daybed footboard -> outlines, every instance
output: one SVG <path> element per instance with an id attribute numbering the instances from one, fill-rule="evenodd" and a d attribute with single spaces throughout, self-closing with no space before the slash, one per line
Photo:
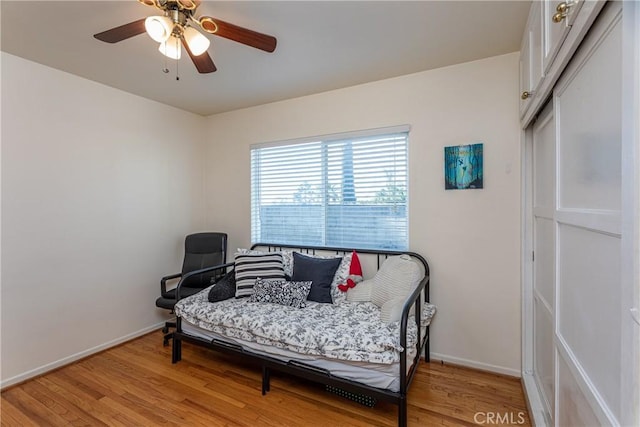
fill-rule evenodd
<path id="1" fill-rule="evenodd" d="M 429 267 L 426 260 L 419 254 L 408 252 L 364 250 L 355 249 L 358 253 L 372 254 L 378 256 L 378 269 L 386 257 L 403 254 L 407 254 L 420 262 L 424 266 L 425 275 L 418 286 L 404 304 L 400 321 L 400 334 L 399 341 L 402 348 L 399 354 L 399 387 L 397 391 L 375 387 L 333 375 L 328 370 L 293 360 L 286 361 L 261 353 L 257 353 L 236 344 L 220 340 L 207 340 L 183 331 L 181 318 L 177 317 L 177 329 L 173 336 L 172 363 L 176 363 L 181 360 L 182 340 L 222 352 L 249 359 L 257 363 L 262 368 L 262 395 L 266 394 L 270 389 L 270 370 L 288 373 L 326 385 L 336 387 L 350 392 L 369 396 L 377 399 L 398 404 L 398 426 L 407 426 L 407 398 L 408 388 L 413 381 L 422 353 L 429 362 L 429 324 L 422 326 L 422 316 L 423 308 L 429 301 Z M 410 322 L 416 322 L 418 334 L 413 358 L 408 361 L 407 332 Z M 341 248 L 307 247 L 296 247 L 292 249 L 305 253 L 314 253 L 319 252 L 341 254 L 351 253 L 351 249 Z M 260 244 L 252 246 L 252 249 L 259 247 L 272 251 L 278 251 L 289 247 Z M 213 269 L 232 267 L 233 263 L 227 264 L 193 272 L 197 274 Z"/>

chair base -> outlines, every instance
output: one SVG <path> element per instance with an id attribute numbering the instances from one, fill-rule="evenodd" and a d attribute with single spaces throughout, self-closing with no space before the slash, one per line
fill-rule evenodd
<path id="1" fill-rule="evenodd" d="M 176 322 L 171 322 L 167 321 L 162 329 L 163 335 L 164 333 L 163 340 L 163 346 L 168 346 L 169 342 L 173 337 L 173 332 L 169 332 L 169 328 L 175 328 L 176 326 Z"/>

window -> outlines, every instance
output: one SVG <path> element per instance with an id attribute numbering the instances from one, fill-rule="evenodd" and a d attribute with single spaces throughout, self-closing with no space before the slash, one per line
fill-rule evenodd
<path id="1" fill-rule="evenodd" d="M 407 172 L 408 154 L 408 126 L 318 138 L 257 145 L 251 148 L 251 166 L 252 176 L 251 205 L 252 241 L 279 244 L 357 248 L 406 250 L 408 246 Z"/>

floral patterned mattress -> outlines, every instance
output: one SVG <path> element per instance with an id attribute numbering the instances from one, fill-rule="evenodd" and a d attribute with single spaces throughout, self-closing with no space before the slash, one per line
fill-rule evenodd
<path id="1" fill-rule="evenodd" d="M 360 303 L 344 302 L 340 304 L 324 304 L 307 301 L 307 307 L 301 309 L 268 303 L 251 303 L 248 298 L 230 299 L 213 303 L 208 301 L 208 289 L 178 302 L 175 307 L 176 315 L 199 327 L 228 337 L 280 348 L 303 354 L 350 361 L 390 364 L 399 362 L 400 344 L 400 322 L 386 324 L 380 320 L 380 309 L 371 303 Z M 426 304 L 423 310 L 421 323 L 424 328 L 429 324 L 436 308 L 431 304 Z M 407 344 L 415 347 L 417 339 L 417 328 L 414 322 L 409 322 L 407 334 Z"/>

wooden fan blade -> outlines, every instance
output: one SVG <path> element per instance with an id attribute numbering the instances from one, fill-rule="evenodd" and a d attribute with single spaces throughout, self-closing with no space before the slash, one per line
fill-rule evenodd
<path id="1" fill-rule="evenodd" d="M 145 18 L 139 20 L 95 34 L 94 37 L 99 40 L 109 43 L 116 43 L 134 36 L 141 34 L 145 32 Z"/>
<path id="2" fill-rule="evenodd" d="M 277 41 L 275 37 L 234 25 L 218 19 L 207 16 L 202 16 L 199 21 L 202 28 L 209 33 L 229 39 L 267 52 L 273 52 L 276 47 Z"/>
<path id="3" fill-rule="evenodd" d="M 194 56 L 190 49 L 183 36 L 182 40 L 182 44 L 195 66 L 199 73 L 211 73 L 217 70 L 208 52 L 204 52 L 202 55 Z"/>

